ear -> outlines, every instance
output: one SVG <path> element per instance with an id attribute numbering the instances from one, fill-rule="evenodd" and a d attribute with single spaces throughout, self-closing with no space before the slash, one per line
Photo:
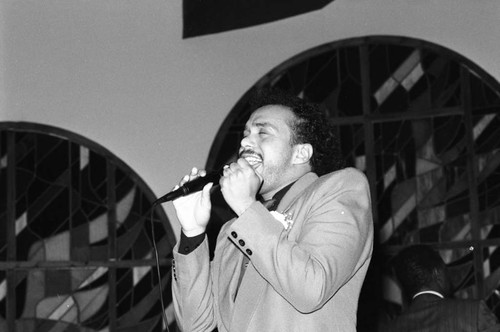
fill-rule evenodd
<path id="1" fill-rule="evenodd" d="M 298 144 L 294 146 L 294 149 L 293 164 L 305 164 L 309 162 L 312 157 L 313 153 L 313 149 L 311 144 L 307 143 L 303 143 L 305 144 Z"/>

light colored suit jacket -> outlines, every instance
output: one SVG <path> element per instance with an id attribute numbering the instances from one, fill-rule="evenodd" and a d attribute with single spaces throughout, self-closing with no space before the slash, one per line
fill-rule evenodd
<path id="1" fill-rule="evenodd" d="M 489 309 L 486 305 L 484 301 L 476 300 L 448 299 L 442 299 L 434 295 L 428 294 L 424 294 L 416 297 L 409 307 L 399 316 L 393 321 L 389 323 L 387 327 L 382 330 L 385 332 L 397 332 L 399 331 L 410 332 L 500 332 L 500 326 L 496 317 Z"/>
<path id="2" fill-rule="evenodd" d="M 329 331 L 354 332 L 356 328 L 356 315 L 360 290 L 371 258 L 373 242 L 373 226 L 368 184 L 364 174 L 352 167 L 319 177 L 313 173 L 306 174 L 291 187 L 280 202 L 276 211 L 286 215 L 291 225 L 286 229 L 261 203 L 256 202 L 239 217 L 226 223 L 219 233 L 213 261 L 209 265 L 209 252 L 207 240 L 194 251 L 186 255 L 178 254 L 178 247 L 174 249 L 173 281 L 172 286 L 174 307 L 178 325 L 184 331 L 210 331 L 217 326 L 219 332 L 232 331 L 270 332 L 275 331 Z M 241 266 L 245 255 L 251 260 L 238 289 Z"/>

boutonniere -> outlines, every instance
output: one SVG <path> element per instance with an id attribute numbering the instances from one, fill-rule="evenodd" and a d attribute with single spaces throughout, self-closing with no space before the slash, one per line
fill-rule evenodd
<path id="1" fill-rule="evenodd" d="M 276 211 L 270 211 L 271 215 L 284 226 L 285 230 L 288 230 L 292 225 L 294 221 L 291 218 L 291 214 L 289 213 L 280 213 Z"/>

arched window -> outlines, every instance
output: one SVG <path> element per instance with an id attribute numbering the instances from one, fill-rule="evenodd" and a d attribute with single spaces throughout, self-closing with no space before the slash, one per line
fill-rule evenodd
<path id="1" fill-rule="evenodd" d="M 117 327 L 161 332 L 161 309 L 153 248 L 153 240 L 157 245 L 161 259 L 162 281 L 165 303 L 170 304 L 170 251 L 175 241 L 168 219 L 161 207 L 150 213 L 155 196 L 137 174 L 105 148 L 73 133 L 52 127 L 28 123 L 2 123 L 0 128 L 0 331 L 61 331 L 115 331 Z"/>
<path id="2" fill-rule="evenodd" d="M 383 267 L 385 254 L 390 255 L 404 246 L 416 243 L 427 243 L 438 249 L 453 270 L 454 282 L 459 287 L 456 296 L 486 298 L 491 308 L 498 310 L 497 288 L 500 278 L 500 157 L 500 85 L 491 76 L 468 59 L 446 48 L 420 40 L 397 37 L 374 36 L 340 41 L 320 46 L 297 55 L 272 70 L 261 79 L 242 97 L 223 123 L 212 147 L 206 169 L 212 169 L 233 158 L 238 148 L 242 130 L 251 110 L 248 104 L 250 96 L 260 88 L 274 86 L 291 91 L 307 100 L 320 103 L 336 128 L 341 142 L 343 154 L 349 164 L 364 171 L 370 180 L 375 225 L 378 235 L 371 275 L 366 279 L 377 287 L 381 271 L 372 271 Z M 223 204 L 218 202 L 218 210 L 221 216 L 226 213 Z M 388 302 L 399 300 L 388 297 Z"/>

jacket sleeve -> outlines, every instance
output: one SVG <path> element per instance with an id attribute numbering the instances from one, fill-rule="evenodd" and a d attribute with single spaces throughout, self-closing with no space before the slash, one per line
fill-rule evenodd
<path id="1" fill-rule="evenodd" d="M 344 284 L 348 282 L 363 265 L 368 264 L 371 257 L 373 238 L 373 227 L 368 184 L 363 174 L 357 171 L 341 172 L 322 178 L 312 185 L 313 189 L 305 192 L 289 209 L 293 225 L 287 230 L 259 203 L 255 203 L 236 220 L 228 231 L 228 235 L 241 234 L 241 238 L 233 242 L 249 255 L 251 262 L 264 279 L 282 296 L 300 312 L 312 312 L 322 307 Z"/>
<path id="2" fill-rule="evenodd" d="M 178 243 L 173 251 L 174 257 L 172 265 L 172 291 L 174 310 L 177 323 L 181 331 L 211 331 L 215 328 L 216 324 L 214 316 L 214 304 L 213 295 L 211 289 L 211 277 L 209 255 L 208 241 L 205 236 L 204 242 L 193 251 L 186 255 L 178 254 Z"/>

